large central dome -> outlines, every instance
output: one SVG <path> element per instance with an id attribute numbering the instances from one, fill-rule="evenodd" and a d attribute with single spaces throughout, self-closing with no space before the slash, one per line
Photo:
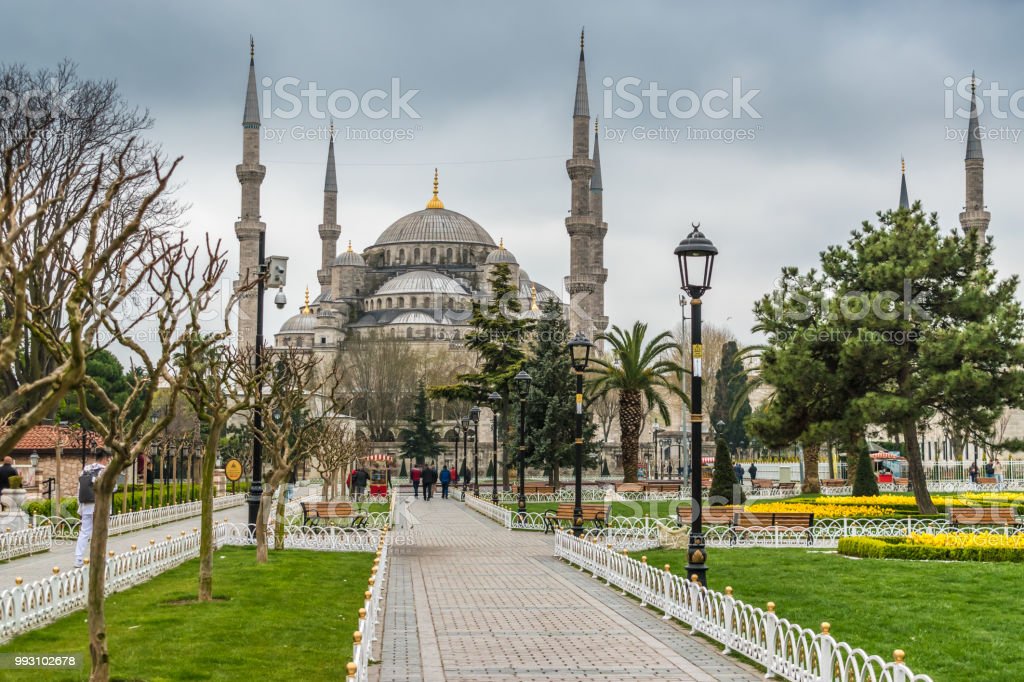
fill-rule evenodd
<path id="1" fill-rule="evenodd" d="M 479 245 L 493 247 L 497 245 L 482 226 L 466 216 L 457 212 L 442 208 L 428 208 L 404 216 L 385 229 L 375 242 L 376 246 L 403 243 L 443 242 Z"/>

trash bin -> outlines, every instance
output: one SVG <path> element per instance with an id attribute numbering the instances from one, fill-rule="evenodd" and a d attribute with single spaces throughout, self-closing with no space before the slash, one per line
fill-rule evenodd
<path id="1" fill-rule="evenodd" d="M 788 483 L 792 482 L 792 465 L 779 465 L 779 483 Z"/>

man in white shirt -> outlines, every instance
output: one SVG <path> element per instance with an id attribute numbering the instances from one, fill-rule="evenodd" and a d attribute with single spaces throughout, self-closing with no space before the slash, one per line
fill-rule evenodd
<path id="1" fill-rule="evenodd" d="M 79 567 L 83 566 L 83 559 L 88 549 L 92 534 L 95 506 L 94 484 L 109 463 L 110 458 L 108 453 L 101 449 L 96 452 L 94 462 L 86 466 L 79 478 L 78 507 L 81 523 L 76 547 L 74 567 Z"/>

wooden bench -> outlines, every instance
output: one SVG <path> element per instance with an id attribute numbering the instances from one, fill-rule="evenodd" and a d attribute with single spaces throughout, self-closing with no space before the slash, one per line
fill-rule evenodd
<path id="1" fill-rule="evenodd" d="M 555 490 L 554 486 L 543 484 L 528 484 L 523 485 L 524 494 L 553 494 Z M 513 493 L 518 493 L 518 486 L 513 484 L 512 489 Z"/>
<path id="2" fill-rule="evenodd" d="M 797 484 L 796 482 L 788 482 L 786 483 L 778 483 L 777 490 L 781 493 L 795 493 Z"/>
<path id="3" fill-rule="evenodd" d="M 1017 518 L 1015 510 L 1011 507 L 957 507 L 949 509 L 949 521 L 955 526 L 1020 526 L 1022 522 Z"/>
<path id="4" fill-rule="evenodd" d="M 823 487 L 842 487 L 848 484 L 847 483 L 846 479 L 822 479 L 819 484 Z"/>
<path id="5" fill-rule="evenodd" d="M 899 488 L 909 488 L 909 478 L 899 478 L 897 477 L 893 479 L 893 483 Z"/>
<path id="6" fill-rule="evenodd" d="M 642 493 L 645 489 L 643 483 L 617 483 L 615 486 L 616 492 L 621 493 Z"/>
<path id="7" fill-rule="evenodd" d="M 977 479 L 977 483 L 981 485 L 997 485 L 997 479 L 993 477 L 983 477 L 979 476 Z"/>
<path id="8" fill-rule="evenodd" d="M 802 530 L 806 536 L 808 546 L 813 542 L 814 513 L 780 512 L 758 512 L 748 509 L 738 513 L 733 528 L 762 528 L 768 530 Z"/>
<path id="9" fill-rule="evenodd" d="M 732 526 L 735 522 L 735 515 L 743 508 L 735 505 L 723 505 L 719 506 L 703 507 L 701 515 L 702 524 L 713 525 L 723 525 Z M 691 519 L 691 509 L 688 507 L 679 507 L 677 510 L 677 522 L 679 526 L 690 525 Z"/>
<path id="10" fill-rule="evenodd" d="M 672 493 L 680 491 L 681 482 L 665 481 L 647 481 L 643 483 L 644 489 L 648 492 L 659 492 Z"/>
<path id="11" fill-rule="evenodd" d="M 574 503 L 560 503 L 556 509 L 545 510 L 543 517 L 545 526 L 545 534 L 552 532 L 564 521 L 570 524 L 574 523 Z M 585 503 L 581 505 L 583 522 L 591 522 L 596 528 L 603 528 L 607 523 L 610 513 L 611 505 L 602 503 Z"/>
<path id="12" fill-rule="evenodd" d="M 350 527 L 357 528 L 365 528 L 368 518 L 364 511 L 356 509 L 350 502 L 300 502 L 303 513 L 303 525 L 319 525 L 319 521 L 350 520 Z"/>
<path id="13" fill-rule="evenodd" d="M 765 489 L 770 490 L 775 487 L 775 482 L 769 479 L 753 479 L 751 482 L 752 487 L 755 489 Z"/>

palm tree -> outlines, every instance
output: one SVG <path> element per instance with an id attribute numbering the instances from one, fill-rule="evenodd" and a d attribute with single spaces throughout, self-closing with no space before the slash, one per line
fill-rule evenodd
<path id="1" fill-rule="evenodd" d="M 596 358 L 592 361 L 597 365 L 591 384 L 592 396 L 599 397 L 613 391 L 618 392 L 620 432 L 625 482 L 636 482 L 639 451 L 639 438 L 646 406 L 648 410 L 657 408 L 665 424 L 670 423 L 670 415 L 665 399 L 666 392 L 676 395 L 687 401 L 681 387 L 683 368 L 669 356 L 676 344 L 669 331 L 663 332 L 645 343 L 645 338 L 648 327 L 646 323 L 635 322 L 631 330 L 625 331 L 613 325 L 611 333 L 599 335 L 598 339 L 607 341 L 610 347 L 611 359 Z"/>

